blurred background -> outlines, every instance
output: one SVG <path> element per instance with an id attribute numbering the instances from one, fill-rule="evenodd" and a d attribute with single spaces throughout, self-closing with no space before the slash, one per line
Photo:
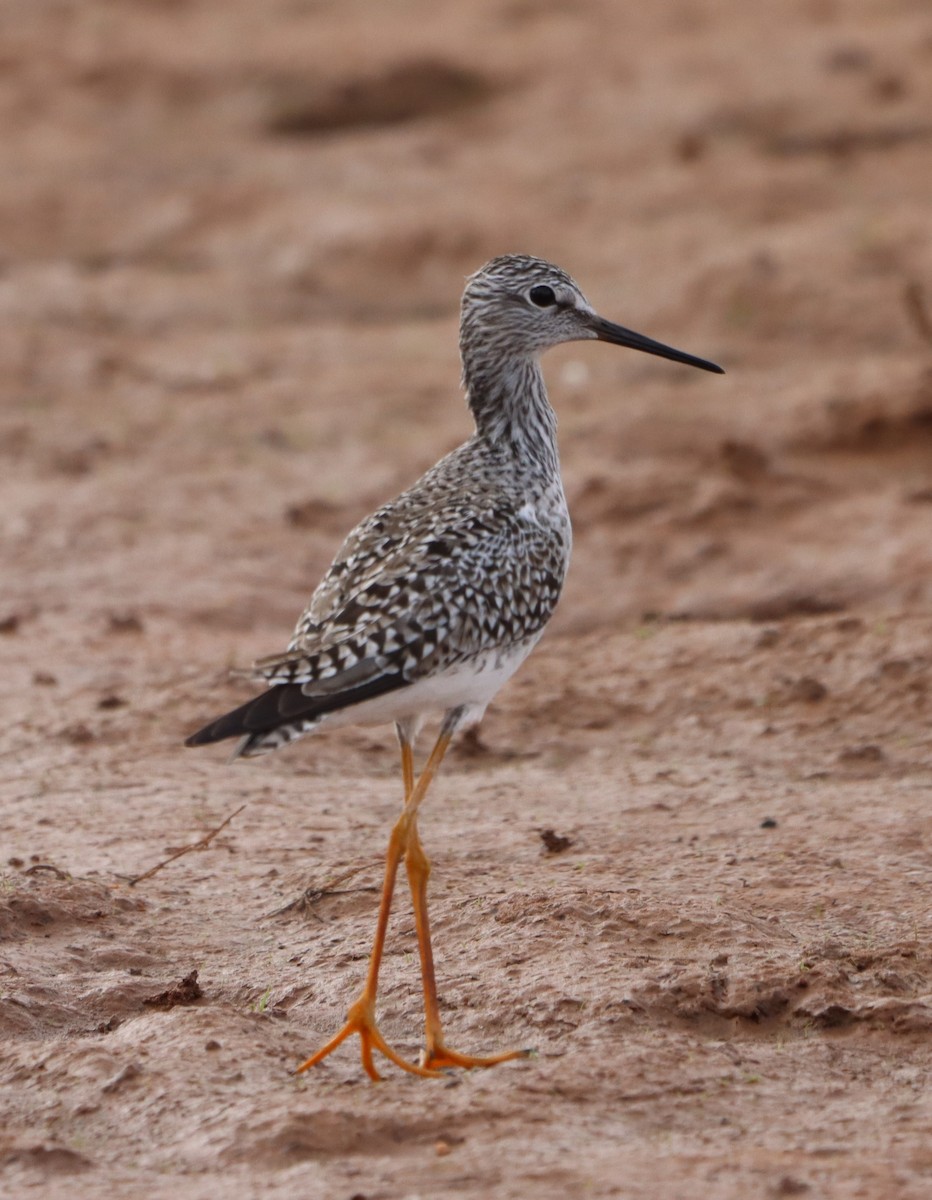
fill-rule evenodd
<path id="1" fill-rule="evenodd" d="M 763 616 L 928 601 L 932 426 L 932 22 L 921 0 L 798 0 L 764 9 L 724 0 L 622 6 L 601 0 L 398 0 L 389 5 L 359 0 L 83 0 L 6 0 L 0 78 L 0 283 L 3 488 L 14 565 L 71 597 L 106 573 L 111 603 L 175 603 L 178 573 L 146 565 L 169 554 L 194 606 L 243 606 L 242 620 L 281 630 L 348 524 L 464 437 L 469 427 L 457 389 L 456 314 L 464 277 L 495 253 L 523 251 L 551 258 L 573 273 L 598 309 L 615 320 L 726 364 L 723 381 L 602 347 L 561 347 L 547 362 L 579 542 L 565 629 L 644 616 Z"/>

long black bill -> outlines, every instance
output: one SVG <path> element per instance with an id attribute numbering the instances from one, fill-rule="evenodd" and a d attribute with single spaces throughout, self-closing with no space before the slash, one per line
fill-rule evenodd
<path id="1" fill-rule="evenodd" d="M 599 340 L 617 345 L 631 348 L 715 373 L 724 374 L 724 369 L 714 363 L 678 350 L 597 316 L 592 317 L 591 326 Z"/>

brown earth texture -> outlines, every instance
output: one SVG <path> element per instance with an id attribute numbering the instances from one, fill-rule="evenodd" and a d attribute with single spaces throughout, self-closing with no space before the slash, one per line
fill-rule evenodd
<path id="1" fill-rule="evenodd" d="M 932 732 L 932 15 L 926 0 L 662 0 L 654 5 L 562 0 L 5 0 L 0 27 L 0 1194 L 119 1200 L 522 1198 L 926 1198 L 932 1195 Z M 300 1078 L 293 1068 L 338 1028 L 366 970 L 386 840 L 402 791 L 391 727 L 325 732 L 257 762 L 228 763 L 226 749 L 184 750 L 184 735 L 252 693 L 228 669 L 279 650 L 346 530 L 470 433 L 458 382 L 457 317 L 464 276 L 505 251 L 540 254 L 569 269 L 603 315 L 725 365 L 722 378 L 605 345 L 565 345 L 545 358 L 577 543 L 560 611 L 539 648 L 493 704 L 479 733 L 453 749 L 423 811 L 441 999 L 450 1045 L 471 1052 L 533 1045 L 536 1058 L 425 1081 L 386 1066 L 384 1083 L 369 1083 L 354 1040 Z M 397 1050 L 416 1059 L 423 1026 L 417 950 L 407 887 L 399 887 L 383 970 L 379 1019 Z"/>

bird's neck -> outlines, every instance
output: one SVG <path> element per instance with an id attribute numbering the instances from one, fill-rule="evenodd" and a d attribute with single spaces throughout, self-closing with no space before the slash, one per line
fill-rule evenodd
<path id="1" fill-rule="evenodd" d="M 463 381 L 469 406 L 474 418 L 478 436 L 513 457 L 519 467 L 552 476 L 560 474 L 556 438 L 557 420 L 548 399 L 545 384 L 537 357 L 511 357 L 488 364 L 464 354 Z"/>

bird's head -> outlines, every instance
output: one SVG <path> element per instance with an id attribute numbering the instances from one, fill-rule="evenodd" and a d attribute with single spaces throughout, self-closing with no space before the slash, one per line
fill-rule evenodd
<path id="1" fill-rule="evenodd" d="M 596 313 L 572 278 L 560 268 L 542 259 L 521 255 L 495 257 L 469 278 L 462 300 L 461 345 L 465 364 L 478 353 L 484 358 L 533 358 L 547 349 L 560 343 L 585 340 L 598 340 L 632 348 L 717 373 L 724 373 L 716 364 L 680 351 L 606 320 Z"/>

